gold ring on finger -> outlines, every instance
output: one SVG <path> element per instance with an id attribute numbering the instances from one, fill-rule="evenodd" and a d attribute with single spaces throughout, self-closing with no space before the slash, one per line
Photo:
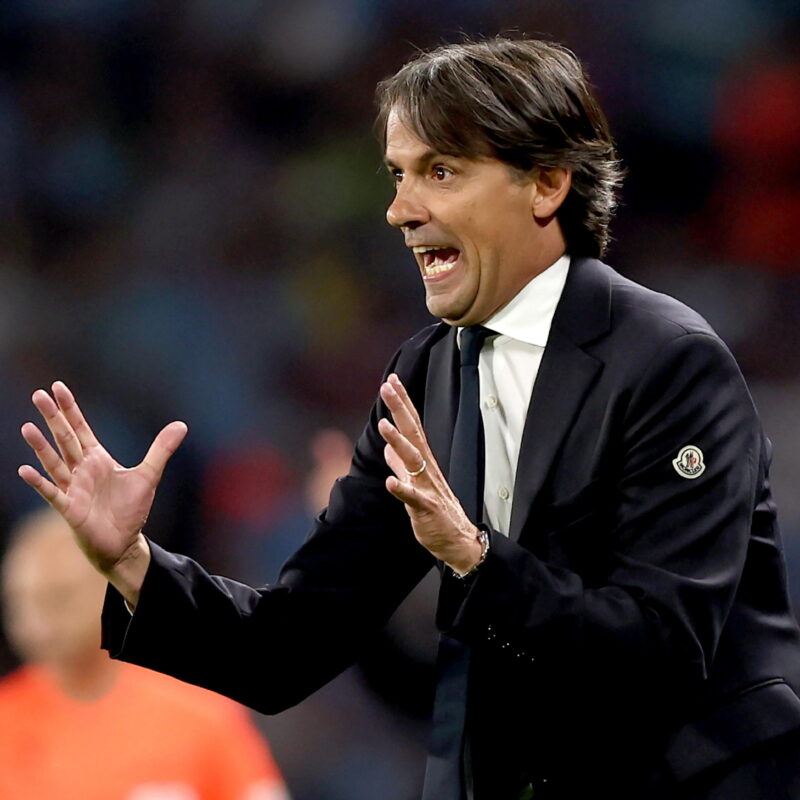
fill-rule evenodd
<path id="1" fill-rule="evenodd" d="M 411 478 L 416 477 L 422 474 L 426 470 L 427 466 L 427 462 L 423 457 L 421 466 L 415 471 L 410 471 L 406 470 L 407 476 Z"/>

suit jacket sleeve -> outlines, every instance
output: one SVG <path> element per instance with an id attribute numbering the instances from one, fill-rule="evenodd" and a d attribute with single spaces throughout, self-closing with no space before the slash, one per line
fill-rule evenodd
<path id="1" fill-rule="evenodd" d="M 306 542 L 285 564 L 276 583 L 258 589 L 208 573 L 192 559 L 169 553 L 150 541 L 152 559 L 133 618 L 117 592 L 109 586 L 103 613 L 103 646 L 115 657 L 160 671 L 226 695 L 265 713 L 275 713 L 299 702 L 351 664 L 369 642 L 369 636 L 383 626 L 399 603 L 433 565 L 432 557 L 414 538 L 405 509 L 384 489 L 388 470 L 383 457 L 384 442 L 377 431 L 377 420 L 388 413 L 379 398 L 373 408 L 370 420 L 357 444 L 349 474 L 335 482 L 327 509 L 318 517 Z M 397 371 L 416 393 L 425 373 L 412 339 L 394 358 L 386 372 Z"/>
<path id="2" fill-rule="evenodd" d="M 660 348 L 640 377 L 633 381 L 618 440 L 622 442 L 615 472 L 605 483 L 604 497 L 560 531 L 536 530 L 536 520 L 531 520 L 529 538 L 555 536 L 566 542 L 572 534 L 591 544 L 598 560 L 589 571 L 536 553 L 536 548 L 493 533 L 489 555 L 471 583 L 465 586 L 449 576 L 444 578 L 437 620 L 441 629 L 464 642 L 501 653 L 554 681 L 578 680 L 597 689 L 617 688 L 630 693 L 657 680 L 665 692 L 695 687 L 707 676 L 741 576 L 747 549 L 756 491 L 761 440 L 760 427 L 748 392 L 734 359 L 719 339 L 707 333 L 683 333 Z M 694 479 L 683 476 L 672 463 L 686 444 L 702 450 L 706 469 Z"/>

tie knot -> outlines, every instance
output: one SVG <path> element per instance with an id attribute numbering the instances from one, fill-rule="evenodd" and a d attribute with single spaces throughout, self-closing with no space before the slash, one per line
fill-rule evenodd
<path id="1" fill-rule="evenodd" d="M 461 366 L 477 366 L 480 352 L 483 345 L 487 337 L 494 335 L 495 332 L 481 325 L 472 325 L 462 329 L 460 336 L 460 348 Z"/>

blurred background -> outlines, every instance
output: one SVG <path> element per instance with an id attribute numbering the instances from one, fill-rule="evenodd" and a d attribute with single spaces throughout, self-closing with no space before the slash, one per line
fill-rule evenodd
<path id="1" fill-rule="evenodd" d="M 170 464 L 148 531 L 162 544 L 200 558 L 210 569 L 258 584 L 274 579 L 283 560 L 302 540 L 341 459 L 341 439 L 317 431 L 334 426 L 354 440 L 365 421 L 385 364 L 401 341 L 429 322 L 415 264 L 382 215 L 391 193 L 372 128 L 374 86 L 419 49 L 471 35 L 520 32 L 562 41 L 584 61 L 610 118 L 628 174 L 607 261 L 628 276 L 687 301 L 709 319 L 739 358 L 774 447 L 773 484 L 781 512 L 792 590 L 800 609 L 800 9 L 796 0 L 435 0 L 174 0 L 2 0 L 0 7 L 0 427 L 0 545 L 14 521 L 41 502 L 15 474 L 28 457 L 18 426 L 32 416 L 31 391 L 61 378 L 74 389 L 98 435 L 123 464 L 138 463 L 157 429 L 174 418 L 188 421 L 191 436 Z M 433 631 L 408 622 L 433 588 L 423 586 L 360 665 L 299 707 L 276 718 L 259 719 L 296 800 L 413 800 L 421 780 Z M 0 674 L 17 663 L 8 646 L 0 641 Z"/>

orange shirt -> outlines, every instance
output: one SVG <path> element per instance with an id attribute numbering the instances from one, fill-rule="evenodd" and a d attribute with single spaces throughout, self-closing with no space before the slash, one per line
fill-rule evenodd
<path id="1" fill-rule="evenodd" d="M 65 695 L 43 669 L 29 664 L 0 682 L 0 800 L 232 800 L 275 800 L 286 797 L 281 776 L 265 745 L 241 707 L 225 698 L 144 669 L 122 663 L 114 687 L 97 701 L 80 702 Z"/>

